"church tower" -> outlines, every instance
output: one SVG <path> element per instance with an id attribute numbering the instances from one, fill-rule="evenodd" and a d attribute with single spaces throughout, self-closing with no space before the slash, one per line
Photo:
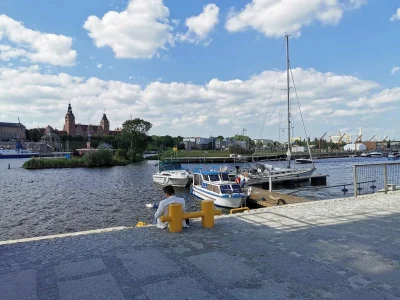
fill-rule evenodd
<path id="1" fill-rule="evenodd" d="M 75 118 L 73 113 L 72 110 L 71 104 L 69 103 L 67 114 L 66 113 L 65 118 L 64 131 L 65 131 L 69 134 L 67 135 L 75 136 Z"/>
<path id="2" fill-rule="evenodd" d="M 105 113 L 104 113 L 100 123 L 100 125 L 103 129 L 103 134 L 108 135 L 109 133 L 109 128 L 110 124 L 107 118 Z"/>

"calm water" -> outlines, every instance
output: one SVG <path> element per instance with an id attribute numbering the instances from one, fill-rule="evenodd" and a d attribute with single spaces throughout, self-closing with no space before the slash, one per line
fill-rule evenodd
<path id="1" fill-rule="evenodd" d="M 0 240 L 38 236 L 118 226 L 131 226 L 140 221 L 153 222 L 154 209 L 144 207 L 149 203 L 158 203 L 163 197 L 162 187 L 152 182 L 155 161 L 150 161 L 123 167 L 115 167 L 107 169 L 67 169 L 25 170 L 21 168 L 24 159 L 2 160 L 0 162 Z M 352 165 L 358 163 L 370 163 L 387 162 L 386 158 L 347 158 L 321 160 L 316 164 L 318 173 L 329 174 L 328 185 L 334 185 L 352 182 Z M 336 188 L 299 190 L 295 195 L 316 199 L 325 199 L 343 197 L 340 186 Z M 185 198 L 188 210 L 197 210 L 200 206 L 199 200 L 189 194 L 189 189 L 176 189 L 176 195 Z M 200 165 L 185 165 L 189 170 Z M 234 165 L 224 164 L 234 170 Z M 283 165 L 278 162 L 270 162 L 275 165 Z M 9 164 L 11 164 L 11 170 L 7 170 Z M 351 191 L 351 186 L 347 188 Z"/>

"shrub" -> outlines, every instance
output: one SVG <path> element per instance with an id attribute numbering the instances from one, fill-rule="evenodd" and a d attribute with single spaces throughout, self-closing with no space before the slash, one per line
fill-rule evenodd
<path id="1" fill-rule="evenodd" d="M 89 167 L 101 167 L 112 166 L 113 164 L 113 155 L 112 151 L 106 150 L 99 150 L 97 151 L 92 151 L 88 153 L 85 155 L 87 160 L 88 166 Z"/>

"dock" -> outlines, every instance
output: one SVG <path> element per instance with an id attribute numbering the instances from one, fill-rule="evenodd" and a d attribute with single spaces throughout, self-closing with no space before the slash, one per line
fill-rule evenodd
<path id="1" fill-rule="evenodd" d="M 400 299 L 399 231 L 400 201 L 398 191 L 359 197 L 307 202 L 292 206 L 286 205 L 260 209 L 238 214 L 216 217 L 214 229 L 204 229 L 199 221 L 191 222 L 190 227 L 178 234 L 154 227 L 122 228 L 81 233 L 68 233 L 60 236 L 0 242 L 0 298 L 5 300 L 40 299 L 81 300 L 85 299 L 126 300 L 219 299 L 223 300 L 312 299 Z"/>
<path id="2" fill-rule="evenodd" d="M 270 207 L 280 205 L 291 204 L 295 204 L 309 202 L 309 200 L 295 196 L 284 194 L 273 192 L 252 186 L 251 189 L 251 193 L 248 200 L 252 204 L 254 204 L 263 207 Z"/>

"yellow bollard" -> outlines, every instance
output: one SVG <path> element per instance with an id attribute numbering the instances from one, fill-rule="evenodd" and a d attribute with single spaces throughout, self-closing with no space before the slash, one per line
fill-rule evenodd
<path id="1" fill-rule="evenodd" d="M 202 214 L 203 212 L 202 220 L 202 224 L 203 228 L 213 228 L 214 226 L 214 201 L 210 200 L 204 200 L 201 202 Z"/>
<path id="2" fill-rule="evenodd" d="M 182 205 L 180 204 L 170 204 L 169 207 L 169 218 L 170 216 L 169 225 L 169 231 L 172 232 L 182 232 L 182 224 L 183 214 Z"/>

